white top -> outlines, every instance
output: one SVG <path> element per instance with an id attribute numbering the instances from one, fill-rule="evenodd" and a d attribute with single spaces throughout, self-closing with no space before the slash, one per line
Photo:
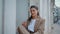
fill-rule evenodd
<path id="1" fill-rule="evenodd" d="M 28 30 L 34 32 L 34 27 L 36 19 L 31 19 L 31 21 L 29 25 L 28 26 Z"/>

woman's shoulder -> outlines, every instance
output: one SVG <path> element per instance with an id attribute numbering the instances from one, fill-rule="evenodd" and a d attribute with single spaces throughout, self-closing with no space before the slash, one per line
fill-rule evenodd
<path id="1" fill-rule="evenodd" d="M 45 19 L 41 17 L 37 18 L 40 20 L 38 21 L 45 23 Z"/>

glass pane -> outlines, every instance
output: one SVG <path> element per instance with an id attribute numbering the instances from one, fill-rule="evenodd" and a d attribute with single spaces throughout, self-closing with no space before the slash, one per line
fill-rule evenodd
<path id="1" fill-rule="evenodd" d="M 53 29 L 53 34 L 60 34 L 60 0 L 55 0 L 54 10 L 53 15 L 54 20 Z"/>

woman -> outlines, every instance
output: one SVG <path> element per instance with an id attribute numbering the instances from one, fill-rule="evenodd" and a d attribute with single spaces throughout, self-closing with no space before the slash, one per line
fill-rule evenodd
<path id="1" fill-rule="evenodd" d="M 30 8 L 31 16 L 26 20 L 28 21 L 21 23 L 23 24 L 19 26 L 18 29 L 19 34 L 44 34 L 44 22 L 46 21 L 39 16 L 38 7 L 36 6 L 31 6 Z"/>

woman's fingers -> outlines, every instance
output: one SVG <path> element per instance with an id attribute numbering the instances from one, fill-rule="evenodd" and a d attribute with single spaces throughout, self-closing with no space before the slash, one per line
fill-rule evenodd
<path id="1" fill-rule="evenodd" d="M 27 24 L 28 23 L 24 22 L 22 24 L 25 28 Z"/>

